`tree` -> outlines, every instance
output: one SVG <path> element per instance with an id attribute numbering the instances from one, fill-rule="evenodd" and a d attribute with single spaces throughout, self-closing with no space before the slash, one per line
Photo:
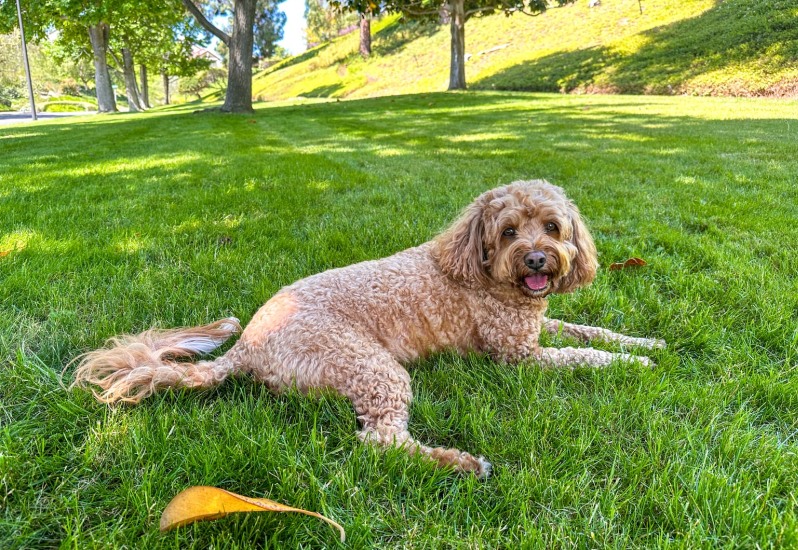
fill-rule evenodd
<path id="1" fill-rule="evenodd" d="M 108 43 L 110 36 L 110 27 L 109 22 L 119 2 L 126 0 L 100 0 L 84 3 L 79 0 L 43 0 L 27 5 L 23 15 L 27 32 L 32 42 L 43 38 L 54 27 L 65 40 L 79 40 L 85 43 L 88 37 L 91 46 L 95 70 L 95 85 L 100 112 L 111 112 L 117 110 L 107 62 Z M 5 1 L 0 6 L 0 32 L 16 28 L 15 2 Z"/>
<path id="2" fill-rule="evenodd" d="M 342 10 L 338 4 L 334 5 L 330 0 L 306 0 L 305 10 L 306 24 L 306 36 L 308 45 L 312 45 L 330 41 L 339 36 L 348 29 L 354 28 L 358 24 L 359 16 L 354 11 Z"/>
<path id="3" fill-rule="evenodd" d="M 101 10 L 97 10 L 91 17 L 87 17 L 85 26 L 81 25 L 75 21 L 63 22 L 59 28 L 65 40 L 78 40 L 77 36 L 84 36 L 87 31 L 91 45 L 95 74 L 95 88 L 98 104 L 98 111 L 104 113 L 117 111 L 116 100 L 108 65 L 108 50 L 110 38 L 110 25 L 107 21 L 108 14 Z"/>
<path id="4" fill-rule="evenodd" d="M 142 66 L 148 66 L 159 71 L 162 78 L 164 94 L 164 104 L 170 104 L 170 76 L 190 77 L 202 70 L 208 69 L 210 61 L 193 55 L 194 45 L 206 46 L 211 37 L 201 28 L 193 17 L 189 15 L 184 17 L 175 25 L 168 29 L 169 32 L 159 35 L 157 43 L 151 45 L 144 53 L 142 60 Z"/>
<path id="5" fill-rule="evenodd" d="M 284 0 L 258 0 L 255 19 L 254 32 L 254 43 L 257 54 L 260 59 L 268 59 L 274 57 L 277 52 L 277 43 L 284 37 L 284 29 L 287 19 L 286 14 L 281 10 L 279 6 Z"/>
<path id="6" fill-rule="evenodd" d="M 86 47 L 90 45 L 95 71 L 94 79 L 99 112 L 116 112 L 116 102 L 108 62 L 109 58 L 115 60 L 117 68 L 124 74 L 129 102 L 132 110 L 140 107 L 135 77 L 134 54 L 139 45 L 161 29 L 170 25 L 176 20 L 176 14 L 184 15 L 178 0 L 40 0 L 34 3 L 29 1 L 26 13 L 26 25 L 30 25 L 32 39 L 42 39 L 54 29 L 58 31 L 58 41 L 68 47 L 76 56 L 85 55 Z M 9 26 L 9 7 L 13 2 L 4 1 L 0 6 L 0 30 Z M 111 55 L 117 49 L 119 55 Z"/>
<path id="7" fill-rule="evenodd" d="M 151 15 L 133 19 L 124 23 L 116 34 L 119 38 L 117 46 L 122 55 L 123 63 L 121 69 L 124 74 L 129 103 L 133 95 L 133 100 L 139 108 L 150 108 L 148 67 L 156 69 L 167 75 L 164 81 L 164 95 L 169 96 L 169 74 L 180 76 L 191 76 L 208 67 L 208 61 L 194 57 L 194 46 L 206 46 L 210 40 L 210 35 L 203 30 L 190 15 L 186 14 L 182 4 L 175 2 L 169 6 L 173 9 L 158 14 L 154 19 Z M 133 60 L 134 56 L 138 64 L 138 85 Z M 130 62 L 124 60 L 129 56 Z"/>
<path id="8" fill-rule="evenodd" d="M 531 16 L 539 15 L 551 7 L 566 5 L 576 0 L 447 0 L 441 5 L 440 0 L 384 0 L 380 7 L 386 12 L 397 12 L 411 18 L 440 18 L 442 12 L 449 21 L 451 34 L 450 47 L 451 54 L 449 90 L 466 90 L 465 63 L 465 23 L 470 17 L 502 12 L 508 15 L 518 12 Z M 373 13 L 378 7 L 374 0 L 330 0 L 331 4 L 342 9 L 347 9 L 363 14 Z"/>
<path id="9" fill-rule="evenodd" d="M 196 19 L 200 25 L 224 43 L 229 50 L 228 71 L 228 79 L 224 103 L 220 110 L 224 112 L 237 113 L 241 112 L 246 113 L 252 112 L 252 74 L 255 13 L 258 0 L 233 0 L 231 9 L 232 15 L 232 31 L 229 35 L 211 23 L 205 13 L 191 0 L 181 0 L 186 8 Z"/>
<path id="10" fill-rule="evenodd" d="M 370 26 L 371 16 L 367 14 L 360 15 L 360 23 L 359 28 L 360 32 L 359 41 L 359 50 L 362 57 L 367 58 L 371 53 L 371 35 Z"/>

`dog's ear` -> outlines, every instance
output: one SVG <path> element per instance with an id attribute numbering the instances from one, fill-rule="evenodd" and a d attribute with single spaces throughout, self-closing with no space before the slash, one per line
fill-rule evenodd
<path id="1" fill-rule="evenodd" d="M 457 281 L 468 284 L 483 282 L 488 276 L 486 268 L 486 254 L 484 246 L 485 229 L 483 215 L 485 202 L 481 197 L 468 206 L 462 216 L 447 230 L 435 239 L 435 254 L 442 271 Z"/>
<path id="2" fill-rule="evenodd" d="M 586 226 L 582 220 L 577 207 L 569 200 L 569 216 L 572 228 L 571 236 L 569 240 L 572 257 L 570 272 L 560 281 L 557 291 L 559 293 L 568 293 L 580 287 L 588 285 L 594 280 L 598 266 L 596 246 Z"/>

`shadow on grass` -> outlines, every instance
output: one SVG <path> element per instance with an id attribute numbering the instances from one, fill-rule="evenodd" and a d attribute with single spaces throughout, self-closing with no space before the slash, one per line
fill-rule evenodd
<path id="1" fill-rule="evenodd" d="M 20 359 L 3 369 L 4 460 L 6 546 L 54 546 L 75 541 L 145 547 L 324 546 L 330 535 L 322 526 L 316 539 L 306 523 L 252 518 L 187 529 L 165 537 L 157 533 L 157 512 L 178 489 L 202 483 L 343 515 L 351 547 L 460 545 L 522 547 L 541 525 L 562 539 L 541 540 L 540 547 L 563 545 L 650 546 L 697 532 L 696 547 L 720 540 L 765 545 L 794 526 L 795 345 L 798 202 L 795 116 L 745 121 L 762 102 L 628 98 L 547 97 L 507 94 L 438 94 L 260 108 L 254 115 L 166 112 L 126 115 L 0 129 L 0 309 L 0 355 L 38 353 L 36 364 Z M 349 402 L 340 397 L 307 398 L 292 392 L 274 398 L 265 387 L 235 380 L 206 395 L 160 394 L 136 409 L 95 407 L 86 392 L 64 397 L 50 371 L 110 335 L 159 326 L 195 325 L 233 313 L 245 322 L 277 288 L 322 269 L 389 254 L 428 239 L 482 190 L 510 180 L 543 176 L 565 187 L 589 221 L 604 261 L 638 251 L 649 263 L 645 271 L 600 272 L 595 284 L 571 297 L 553 297 L 552 308 L 559 317 L 665 336 L 671 345 L 659 367 L 561 372 L 495 364 L 477 357 L 437 356 L 415 373 L 411 431 L 424 440 L 485 453 L 497 466 L 497 475 L 488 482 L 456 477 L 395 449 L 381 454 L 352 437 L 357 423 Z M 714 107 L 741 107 L 736 119 L 699 118 Z M 604 501 L 622 522 L 607 526 Z M 783 522 L 772 532 L 760 516 Z"/>
<path id="2" fill-rule="evenodd" d="M 489 89 L 564 92 L 579 91 L 635 94 L 708 93 L 728 95 L 789 95 L 798 89 L 797 81 L 770 83 L 766 76 L 783 69 L 785 64 L 798 58 L 798 18 L 793 0 L 771 0 L 756 2 L 749 0 L 726 0 L 696 17 L 640 33 L 644 43 L 633 53 L 627 54 L 605 46 L 558 53 L 514 66 L 475 82 L 473 89 Z M 751 62 L 757 62 L 756 72 L 744 81 L 736 82 L 725 76 L 712 81 L 711 73 Z M 708 77 L 703 84 L 690 84 L 690 80 L 700 76 Z"/>
<path id="3" fill-rule="evenodd" d="M 435 22 L 420 20 L 411 20 L 400 18 L 374 34 L 373 39 L 373 53 L 380 55 L 385 55 L 397 53 L 407 45 L 417 39 L 425 37 L 429 37 L 440 31 L 441 26 Z"/>
<path id="4" fill-rule="evenodd" d="M 343 83 L 337 83 L 328 85 L 319 86 L 311 90 L 302 93 L 302 97 L 317 98 L 326 98 L 330 97 L 334 94 L 340 90 L 344 88 Z"/>
<path id="5" fill-rule="evenodd" d="M 328 42 L 307 50 L 301 54 L 290 57 L 270 67 L 255 76 L 255 78 L 267 75 L 273 72 L 290 67 L 316 57 L 329 47 L 331 43 Z"/>
<path id="6" fill-rule="evenodd" d="M 709 120 L 688 116 L 651 115 L 645 108 L 663 99 L 592 99 L 588 106 L 518 94 L 425 94 L 413 96 L 263 108 L 250 117 L 212 113 L 158 113 L 153 115 L 100 117 L 86 121 L 0 129 L 0 236 L 12 252 L 0 261 L 0 300 L 28 313 L 32 324 L 67 325 L 65 348 L 89 346 L 76 342 L 89 304 L 113 304 L 119 325 L 96 330 L 96 334 L 109 334 L 165 318 L 172 324 L 195 324 L 206 319 L 184 318 L 174 304 L 174 295 L 193 296 L 210 311 L 232 311 L 244 320 L 279 287 L 318 271 L 388 254 L 427 240 L 483 189 L 513 180 L 543 177 L 565 186 L 596 229 L 600 247 L 611 250 L 616 241 L 639 233 L 648 248 L 669 258 L 663 277 L 675 257 L 698 273 L 723 271 L 723 257 L 706 253 L 718 243 L 737 243 L 743 254 L 774 259 L 789 273 L 793 262 L 764 247 L 793 215 L 798 193 L 790 184 L 794 166 L 785 160 L 796 141 L 784 132 L 792 120 Z M 60 348 L 42 358 L 56 364 L 65 350 Z M 127 302 L 146 304 L 146 311 L 129 310 Z M 71 305 L 54 306 L 52 292 Z"/>

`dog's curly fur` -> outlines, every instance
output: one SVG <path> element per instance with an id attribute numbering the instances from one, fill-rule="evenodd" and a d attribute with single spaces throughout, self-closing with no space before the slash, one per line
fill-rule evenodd
<path id="1" fill-rule="evenodd" d="M 76 372 L 74 386 L 97 385 L 103 392 L 94 394 L 104 402 L 136 402 L 164 387 L 212 387 L 232 374 L 247 373 L 277 392 L 293 386 L 302 391 L 328 387 L 351 399 L 362 426 L 360 438 L 383 445 L 400 445 L 409 451 L 426 455 L 438 463 L 486 476 L 491 464 L 464 451 L 423 445 L 407 432 L 411 394 L 410 376 L 401 364 L 443 349 L 484 352 L 501 361 L 516 362 L 527 359 L 550 366 L 604 366 L 617 359 L 630 360 L 634 357 L 586 348 L 543 348 L 538 344 L 541 329 L 586 340 L 598 339 L 651 348 L 665 345 L 661 340 L 628 337 L 598 328 L 574 325 L 544 318 L 547 294 L 569 292 L 594 280 L 597 264 L 595 245 L 576 208 L 560 188 L 541 180 L 517 182 L 483 193 L 448 230 L 430 242 L 385 258 L 327 271 L 299 281 L 279 291 L 255 315 L 235 345 L 226 354 L 214 360 L 194 363 L 176 360 L 212 350 L 241 329 L 236 318 L 225 319 L 203 327 L 165 331 L 152 330 L 136 336 L 111 339 L 105 348 L 84 355 Z M 651 364 L 648 358 L 636 357 L 642 364 Z"/>

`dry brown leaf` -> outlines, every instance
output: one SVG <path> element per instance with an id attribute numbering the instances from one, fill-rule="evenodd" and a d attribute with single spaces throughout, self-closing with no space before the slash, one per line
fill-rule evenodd
<path id="1" fill-rule="evenodd" d="M 0 253 L 0 258 L 7 256 L 11 253 L 12 250 L 8 249 L 10 250 L 1 250 Z"/>
<path id="2" fill-rule="evenodd" d="M 337 528 L 340 533 L 341 541 L 345 541 L 345 532 L 342 526 L 332 520 L 317 513 L 284 505 L 268 499 L 245 497 L 220 488 L 205 486 L 195 486 L 182 491 L 171 500 L 162 514 L 160 522 L 160 530 L 165 531 L 197 521 L 218 519 L 237 512 L 295 512 L 319 518 Z"/>
<path id="3" fill-rule="evenodd" d="M 647 265 L 647 262 L 640 258 L 633 257 L 628 259 L 622 263 L 613 263 L 609 266 L 609 270 L 618 270 L 623 269 L 629 267 L 638 267 Z"/>

